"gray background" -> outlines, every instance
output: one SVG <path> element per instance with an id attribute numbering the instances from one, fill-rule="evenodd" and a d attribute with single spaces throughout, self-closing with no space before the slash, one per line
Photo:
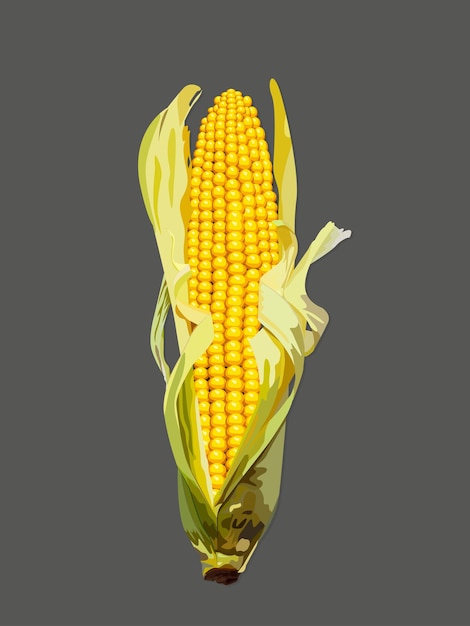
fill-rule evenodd
<path id="1" fill-rule="evenodd" d="M 0 623 L 5 624 L 166 625 L 469 624 L 468 383 L 467 336 L 468 246 L 464 227 L 468 220 L 468 2 L 230 2 L 2 2 L 0 7 L 1 115 L 2 394 L 1 399 Z M 308 277 L 309 295 L 329 312 L 332 319 L 316 353 L 308 358 L 303 381 L 289 418 L 280 508 L 239 583 L 229 588 L 202 581 L 198 557 L 181 529 L 177 506 L 175 471 L 162 420 L 163 382 L 149 350 L 148 335 L 162 270 L 136 177 L 137 151 L 147 125 L 187 82 L 200 85 L 204 92 L 188 120 L 194 131 L 214 96 L 230 86 L 252 95 L 271 143 L 272 112 L 268 84 L 273 75 L 280 83 L 289 117 L 298 168 L 299 189 L 297 227 L 301 253 L 328 219 L 353 230 L 353 237 L 312 267 Z"/>

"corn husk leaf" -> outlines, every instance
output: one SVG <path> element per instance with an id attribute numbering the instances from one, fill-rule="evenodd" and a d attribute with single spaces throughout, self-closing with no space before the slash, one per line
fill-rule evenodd
<path id="1" fill-rule="evenodd" d="M 295 231 L 295 217 L 297 194 L 297 182 L 295 161 L 290 130 L 282 96 L 278 83 L 273 79 L 270 80 L 270 90 L 273 103 L 274 117 L 274 142 L 273 165 L 274 176 L 278 187 L 278 214 L 281 220 L 293 231 Z"/>
<path id="2" fill-rule="evenodd" d="M 177 314 L 174 289 L 176 278 L 185 264 L 185 252 L 184 245 L 190 214 L 189 186 L 190 180 L 190 151 L 189 130 L 184 122 L 189 112 L 201 93 L 200 87 L 195 84 L 184 87 L 170 105 L 153 120 L 143 136 L 138 157 L 138 175 L 144 203 L 155 234 L 174 316 L 178 342 L 181 351 L 189 337 L 191 330 L 187 322 Z"/>

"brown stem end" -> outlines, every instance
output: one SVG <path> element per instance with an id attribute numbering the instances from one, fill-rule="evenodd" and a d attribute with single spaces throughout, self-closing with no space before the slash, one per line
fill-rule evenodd
<path id="1" fill-rule="evenodd" d="M 238 571 L 234 569 L 225 567 L 226 568 L 214 568 L 210 570 L 205 574 L 204 579 L 210 581 L 214 581 L 220 584 L 229 585 L 235 583 L 240 575 Z"/>

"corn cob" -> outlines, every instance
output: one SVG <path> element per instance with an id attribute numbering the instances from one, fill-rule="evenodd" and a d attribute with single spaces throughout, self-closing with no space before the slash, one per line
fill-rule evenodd
<path id="1" fill-rule="evenodd" d="M 143 138 L 139 154 L 139 177 L 144 203 L 155 232 L 164 274 L 151 331 L 151 349 L 167 383 L 164 401 L 164 413 L 169 439 L 178 470 L 178 489 L 181 518 L 188 537 L 200 555 L 205 579 L 228 584 L 238 579 L 273 516 L 279 495 L 286 418 L 302 376 L 304 358 L 315 349 L 328 321 L 328 313 L 311 301 L 304 291 L 309 265 L 352 234 L 328 222 L 296 266 L 297 243 L 295 236 L 296 175 L 294 157 L 287 118 L 278 85 L 273 79 L 270 85 L 274 108 L 274 158 L 272 163 L 263 128 L 251 98 L 231 88 L 217 97 L 202 120 L 192 160 L 189 151 L 189 131 L 184 121 L 200 94 L 199 86 L 188 85 L 150 125 Z M 171 307 L 181 356 L 171 372 L 164 355 L 164 324 Z M 278 193 L 273 190 L 273 171 Z"/>
<path id="2" fill-rule="evenodd" d="M 202 119 L 192 165 L 190 200 L 192 210 L 187 239 L 188 260 L 192 275 L 189 281 L 189 300 L 191 305 L 211 312 L 214 329 L 214 340 L 194 366 L 194 384 L 197 394 L 203 438 L 209 463 L 209 472 L 214 493 L 220 488 L 236 454 L 259 398 L 259 376 L 250 339 L 256 335 L 261 326 L 258 316 L 259 280 L 278 260 L 278 239 L 275 225 L 278 215 L 273 182 L 272 165 L 264 130 L 250 96 L 243 96 L 241 92 L 230 89 L 216 97 L 206 116 Z"/>

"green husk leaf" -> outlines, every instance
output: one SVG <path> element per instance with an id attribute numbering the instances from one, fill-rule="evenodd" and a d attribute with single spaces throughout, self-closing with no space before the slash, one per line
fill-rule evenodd
<path id="1" fill-rule="evenodd" d="M 245 570 L 247 564 L 260 539 L 272 520 L 279 497 L 282 469 L 285 429 L 284 424 L 271 440 L 255 463 L 243 475 L 221 504 L 217 515 L 217 550 L 215 555 L 202 561 L 203 575 L 213 567 L 233 567 L 241 573 Z"/>
<path id="2" fill-rule="evenodd" d="M 170 369 L 164 355 L 164 327 L 171 304 L 169 295 L 168 286 L 164 275 L 163 277 L 151 327 L 150 340 L 151 349 L 157 364 L 164 377 L 165 382 L 167 382 L 170 374 Z"/>
<path id="3" fill-rule="evenodd" d="M 174 289 L 176 298 L 176 307 L 179 315 L 194 326 L 193 330 L 180 357 L 175 365 L 167 383 L 164 401 L 164 412 L 168 435 L 177 466 L 190 486 L 200 491 L 209 506 L 213 506 L 207 460 L 204 448 L 193 379 L 193 367 L 194 363 L 211 343 L 214 334 L 212 321 L 210 313 L 186 305 L 180 298 L 187 285 L 188 268 L 182 272 L 178 278 Z"/>
<path id="4" fill-rule="evenodd" d="M 178 469 L 178 498 L 181 521 L 184 529 L 194 548 L 199 552 L 201 560 L 213 562 L 216 557 L 215 547 L 217 532 L 217 520 L 214 511 L 208 504 L 206 499 L 201 497 L 201 491 L 195 488 L 187 481 Z"/>

